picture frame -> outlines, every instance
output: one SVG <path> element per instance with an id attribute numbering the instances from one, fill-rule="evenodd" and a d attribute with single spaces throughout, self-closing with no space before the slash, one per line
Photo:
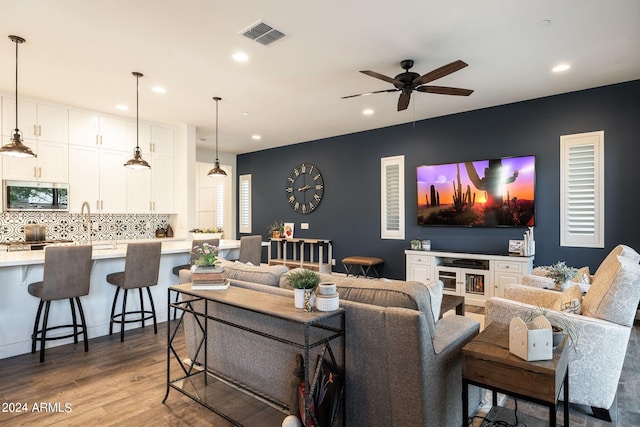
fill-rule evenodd
<path id="1" fill-rule="evenodd" d="M 293 238 L 294 236 L 294 223 L 284 223 L 284 238 Z"/>
<path id="2" fill-rule="evenodd" d="M 524 244 L 524 240 L 509 240 L 509 244 L 508 251 L 511 254 L 518 254 L 518 255 L 522 254 Z"/>

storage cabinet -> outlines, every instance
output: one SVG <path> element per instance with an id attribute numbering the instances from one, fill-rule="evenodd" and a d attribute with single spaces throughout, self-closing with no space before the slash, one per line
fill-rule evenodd
<path id="1" fill-rule="evenodd" d="M 37 157 L 15 157 L 3 156 L 2 160 L 3 166 L 3 178 L 11 180 L 21 180 L 51 182 L 61 182 L 66 183 L 68 180 L 68 144 L 24 138 L 24 143 L 30 147 L 37 155 Z"/>
<path id="2" fill-rule="evenodd" d="M 135 147 L 135 137 L 131 145 L 127 136 L 127 120 L 108 116 L 102 116 L 92 112 L 77 110 L 69 110 L 69 144 L 99 147 L 112 150 L 126 151 L 132 154 Z"/>
<path id="3" fill-rule="evenodd" d="M 63 143 L 67 143 L 67 110 L 62 107 L 54 106 L 27 101 L 20 99 L 18 105 L 18 126 L 24 139 L 32 139 Z M 14 98 L 2 97 L 2 135 L 7 136 L 11 136 L 16 125 L 15 120 L 15 102 Z"/>
<path id="4" fill-rule="evenodd" d="M 504 285 L 512 283 L 522 283 L 523 275 L 530 274 L 533 267 L 534 256 L 526 257 L 503 255 L 429 251 L 405 250 L 406 260 L 406 280 L 418 281 L 426 284 L 432 281 L 440 280 L 444 283 L 444 293 L 464 296 L 467 304 L 484 306 L 484 302 L 491 296 L 504 296 Z"/>

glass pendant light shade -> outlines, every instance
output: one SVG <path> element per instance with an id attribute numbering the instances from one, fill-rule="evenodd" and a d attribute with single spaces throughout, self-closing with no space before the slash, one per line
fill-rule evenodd
<path id="1" fill-rule="evenodd" d="M 131 169 L 150 169 L 150 164 L 142 158 L 141 151 L 139 145 L 139 84 L 138 86 L 139 79 L 144 74 L 137 72 L 131 72 L 136 78 L 136 146 L 134 150 L 134 157 L 126 162 L 124 166 Z"/>
<path id="2" fill-rule="evenodd" d="M 223 178 L 227 176 L 226 172 L 220 167 L 220 163 L 218 157 L 218 104 L 221 99 L 220 97 L 212 97 L 216 102 L 216 125 L 215 129 L 216 133 L 215 135 L 216 139 L 216 157 L 214 167 L 208 172 L 207 176 L 212 177 L 221 177 Z"/>
<path id="3" fill-rule="evenodd" d="M 16 63 L 15 92 L 15 121 L 16 125 L 11 138 L 11 141 L 0 148 L 0 154 L 16 157 L 37 157 L 35 153 L 27 146 L 23 144 L 20 132 L 18 128 L 18 45 L 25 42 L 24 38 L 10 34 L 9 38 L 16 44 L 16 58 L 15 65 Z"/>

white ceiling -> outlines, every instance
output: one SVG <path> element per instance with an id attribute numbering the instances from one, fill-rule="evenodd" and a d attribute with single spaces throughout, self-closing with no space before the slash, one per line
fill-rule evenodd
<path id="1" fill-rule="evenodd" d="M 640 79 L 640 0 L 547 0 L 525 1 L 503 0 L 395 0 L 326 0 L 318 2 L 299 0 L 247 0 L 234 2 L 218 0 L 0 0 L 0 26 L 5 34 L 0 41 L 0 92 L 11 94 L 15 91 L 15 46 L 7 36 L 14 33 L 27 39 L 19 48 L 19 96 L 92 109 L 135 118 L 135 79 L 130 73 L 137 70 L 145 75 L 140 81 L 140 119 L 162 123 L 195 125 L 200 146 L 214 148 L 215 104 L 211 97 L 219 95 L 219 151 L 240 153 L 404 123 L 422 119 L 626 81 Z M 398 63 L 405 58 L 416 61 L 412 71 L 422 74 L 461 58 L 470 65 L 431 84 L 475 89 L 469 98 L 414 92 L 408 110 L 396 112 L 398 92 L 346 99 L 341 96 L 392 88 L 391 84 L 362 74 L 358 70 L 372 70 L 391 77 L 403 71 Z M 260 19 L 288 35 L 266 47 L 239 34 Z M 549 70 L 560 62 L 568 62 L 572 69 L 559 75 Z M 250 61 L 239 64 L 230 57 L 239 50 L 247 53 Z M 166 87 L 168 93 L 161 95 L 149 90 L 157 84 Z M 130 106 L 126 114 L 115 110 L 116 103 Z M 376 111 L 371 117 L 361 114 L 366 107 Z M 547 27 L 537 24 L 546 18 L 552 22 Z M 254 133 L 263 136 L 260 141 L 251 140 Z"/>

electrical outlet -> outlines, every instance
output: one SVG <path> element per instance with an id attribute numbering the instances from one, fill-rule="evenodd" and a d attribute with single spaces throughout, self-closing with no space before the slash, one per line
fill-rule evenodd
<path id="1" fill-rule="evenodd" d="M 309 224 L 307 223 L 301 223 L 300 226 L 301 229 L 304 230 L 308 230 L 309 228 Z"/>
<path id="2" fill-rule="evenodd" d="M 334 266 L 336 265 L 336 260 L 334 259 L 331 260 L 331 265 Z"/>

